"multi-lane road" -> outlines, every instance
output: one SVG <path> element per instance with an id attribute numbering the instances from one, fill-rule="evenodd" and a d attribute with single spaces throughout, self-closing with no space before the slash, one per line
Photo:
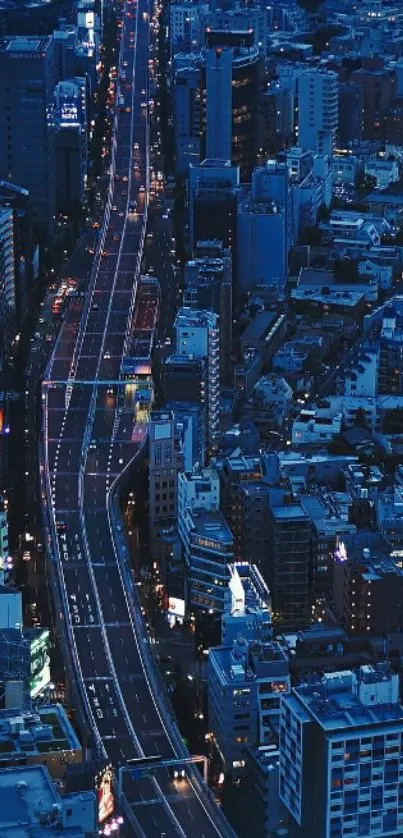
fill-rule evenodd
<path id="1" fill-rule="evenodd" d="M 128 0 L 122 6 L 123 21 L 119 66 L 119 78 L 109 190 L 103 224 L 86 297 L 76 299 L 70 306 L 52 356 L 42 390 L 43 422 L 41 476 L 47 543 L 59 621 L 68 670 L 95 749 L 117 768 L 133 758 L 158 755 L 163 759 L 185 758 L 186 752 L 154 667 L 142 618 L 127 569 L 120 522 L 115 520 L 113 497 L 117 482 L 136 456 L 145 438 L 135 428 L 135 408 L 121 378 L 122 362 L 128 348 L 145 233 L 148 197 L 148 58 L 150 27 L 148 0 Z M 125 809 L 134 832 L 140 836 L 210 838 L 233 834 L 192 766 L 181 783 L 176 783 L 167 769 L 159 769 L 154 776 L 135 780 L 125 777 Z"/>

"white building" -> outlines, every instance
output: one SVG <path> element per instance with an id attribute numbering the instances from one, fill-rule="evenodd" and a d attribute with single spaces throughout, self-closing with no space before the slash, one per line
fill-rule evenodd
<path id="1" fill-rule="evenodd" d="M 302 410 L 298 417 L 294 421 L 292 427 L 292 442 L 293 446 L 326 444 L 340 434 L 342 418 L 341 413 L 337 413 L 333 416 L 329 415 L 322 415 L 321 411 L 313 410 Z"/>
<path id="2" fill-rule="evenodd" d="M 191 355 L 206 358 L 208 371 L 207 376 L 208 383 L 207 404 L 208 432 L 209 448 L 214 447 L 218 433 L 219 411 L 219 318 L 217 314 L 206 310 L 199 310 L 183 307 L 178 312 L 174 323 L 176 338 L 176 351 L 178 355 Z"/>
<path id="3" fill-rule="evenodd" d="M 400 781 L 403 770 L 403 708 L 399 702 L 399 676 L 390 672 L 386 663 L 375 666 L 362 666 L 355 672 L 349 671 L 329 673 L 315 683 L 304 683 L 294 688 L 290 694 L 282 697 L 280 721 L 280 797 L 289 814 L 292 834 L 307 838 L 354 838 L 358 836 L 401 836 L 403 827 L 403 802 L 400 790 Z"/>
<path id="4" fill-rule="evenodd" d="M 353 356 L 345 373 L 344 392 L 344 396 L 361 396 L 372 397 L 376 396 L 377 390 L 378 371 L 379 361 L 379 350 L 377 346 L 364 347 L 358 354 Z"/>
<path id="5" fill-rule="evenodd" d="M 300 76 L 298 84 L 298 143 L 301 148 L 311 150 L 324 155 L 332 156 L 338 121 L 338 77 L 334 71 L 315 68 L 305 72 Z"/>
<path id="6" fill-rule="evenodd" d="M 257 640 L 266 641 L 270 640 L 272 636 L 271 611 L 271 599 L 269 590 L 260 572 L 256 566 L 247 562 L 237 562 L 229 566 L 230 578 L 221 625 L 221 641 L 223 646 L 230 646 L 239 635 L 249 641 Z"/>
<path id="7" fill-rule="evenodd" d="M 376 180 L 376 188 L 383 190 L 388 188 L 393 183 L 398 181 L 400 176 L 399 171 L 399 165 L 397 160 L 391 159 L 385 159 L 374 157 L 365 162 L 365 174 L 372 177 Z"/>

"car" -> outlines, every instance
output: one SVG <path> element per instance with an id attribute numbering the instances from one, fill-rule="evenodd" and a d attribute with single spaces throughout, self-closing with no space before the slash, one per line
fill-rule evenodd
<path id="1" fill-rule="evenodd" d="M 134 150 L 139 150 L 139 144 L 140 143 L 136 142 L 134 144 Z"/>
<path id="2" fill-rule="evenodd" d="M 137 209 L 137 203 L 135 200 L 131 200 L 129 204 L 129 214 L 133 214 L 136 213 Z"/>
<path id="3" fill-rule="evenodd" d="M 139 192 L 142 193 L 146 192 L 145 191 L 145 189 L 144 185 L 141 185 L 139 188 Z"/>

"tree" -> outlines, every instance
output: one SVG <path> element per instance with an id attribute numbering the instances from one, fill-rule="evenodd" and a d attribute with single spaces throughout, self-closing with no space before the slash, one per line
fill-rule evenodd
<path id="1" fill-rule="evenodd" d="M 362 173 L 357 176 L 356 183 L 356 187 L 357 191 L 361 196 L 369 194 L 376 188 L 377 184 L 377 180 L 374 176 L 367 174 Z"/>

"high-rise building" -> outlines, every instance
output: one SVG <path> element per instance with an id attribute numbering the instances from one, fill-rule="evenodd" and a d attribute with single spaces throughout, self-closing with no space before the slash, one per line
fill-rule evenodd
<path id="1" fill-rule="evenodd" d="M 165 410 L 151 412 L 148 428 L 149 450 L 148 490 L 149 508 L 150 544 L 152 556 L 155 552 L 154 546 L 158 528 L 169 522 L 175 522 L 177 514 L 177 476 L 180 463 L 180 457 L 176 442 L 175 426 L 172 412 Z"/>
<path id="2" fill-rule="evenodd" d="M 380 338 L 379 353 L 378 380 L 378 389 L 379 393 L 398 394 L 403 394 L 403 297 L 398 297 L 386 306 L 383 316 Z"/>
<path id="3" fill-rule="evenodd" d="M 34 280 L 38 277 L 39 267 L 39 256 L 37 243 L 33 235 L 32 220 L 32 214 L 29 191 L 10 182 L 0 181 L 0 208 L 8 208 L 12 210 L 13 218 L 13 239 L 14 261 L 15 312 L 17 329 L 21 327 L 27 312 L 28 301 Z"/>
<path id="4" fill-rule="evenodd" d="M 290 688 L 290 680 L 287 657 L 280 644 L 275 641 L 245 640 L 240 634 L 231 644 L 210 649 L 208 661 L 208 724 L 225 771 L 234 776 L 244 773 L 246 748 L 269 742 L 272 736 L 272 725 L 279 721 L 280 696 L 286 694 Z"/>
<path id="5" fill-rule="evenodd" d="M 251 192 L 240 197 L 238 211 L 237 284 L 240 292 L 244 293 L 256 286 L 264 286 L 266 290 L 271 292 L 275 301 L 284 298 L 288 267 L 288 256 L 292 241 L 293 226 L 292 221 L 292 207 L 287 164 L 270 160 L 265 166 L 256 168 L 253 173 Z M 271 255 L 269 260 L 267 254 L 268 248 Z"/>
<path id="6" fill-rule="evenodd" d="M 4 139 L 0 145 L 0 177 L 5 180 L 11 180 L 29 191 L 32 205 L 33 221 L 43 234 L 52 230 L 55 217 L 55 167 L 53 121 L 53 93 L 56 80 L 54 46 L 53 37 L 31 37 L 13 36 L 2 40 L 0 47 L 0 135 Z"/>
<path id="7" fill-rule="evenodd" d="M 201 149 L 202 117 L 202 75 L 200 62 L 197 56 L 188 56 L 188 61 L 175 68 L 173 83 L 174 120 L 176 161 L 176 171 L 183 174 L 187 174 L 190 164 L 198 165 L 200 161 Z"/>
<path id="8" fill-rule="evenodd" d="M 363 116 L 363 91 L 360 85 L 352 83 L 340 83 L 338 94 L 338 143 L 340 147 L 345 148 L 350 144 L 361 139 L 362 134 Z"/>
<path id="9" fill-rule="evenodd" d="M 206 457 L 206 427 L 205 404 L 188 401 L 173 401 L 165 402 L 164 409 L 173 413 L 176 433 L 180 450 L 182 462 L 182 466 L 185 471 L 192 471 L 195 466 L 200 467 L 204 465 Z"/>
<path id="10" fill-rule="evenodd" d="M 240 179 L 240 171 L 238 166 L 232 166 L 229 160 L 206 159 L 198 166 L 189 166 L 189 240 L 192 253 L 198 241 L 217 239 L 222 242 L 224 247 L 231 248 L 233 269 L 236 264 L 237 207 Z"/>
<path id="11" fill-rule="evenodd" d="M 2 499 L 0 502 L 0 587 L 5 585 L 7 573 L 9 554 L 8 522 L 6 511 Z"/>
<path id="12" fill-rule="evenodd" d="M 196 309 L 206 309 L 215 312 L 219 317 L 220 373 L 221 385 L 230 383 L 231 373 L 232 308 L 232 266 L 230 250 L 217 241 L 197 242 L 195 258 L 187 262 L 185 269 L 185 286 L 183 298 L 184 305 Z"/>
<path id="13" fill-rule="evenodd" d="M 11 207 L 0 207 L 0 331 L 6 356 L 9 354 L 12 342 L 15 336 L 16 322 L 15 283 L 14 245 L 13 222 L 13 213 Z"/>
<path id="14" fill-rule="evenodd" d="M 267 572 L 267 581 L 272 595 L 274 624 L 290 630 L 298 630 L 309 622 L 310 612 L 310 518 L 300 504 L 286 504 L 269 506 L 269 556 Z"/>
<path id="15" fill-rule="evenodd" d="M 383 57 L 374 56 L 365 58 L 360 68 L 353 71 L 349 80 L 362 88 L 364 105 L 363 112 L 363 139 L 384 139 L 385 118 L 388 109 L 394 104 L 397 91 L 397 77 L 395 69 L 386 66 Z"/>
<path id="16" fill-rule="evenodd" d="M 187 568 L 188 592 L 188 601 L 191 608 L 210 614 L 223 614 L 225 593 L 230 579 L 228 566 L 233 560 L 233 555 L 234 546 L 232 533 L 220 511 L 199 510 L 191 512 L 191 524 L 189 532 L 189 556 Z"/>
<path id="17" fill-rule="evenodd" d="M 163 385 L 164 401 L 168 403 L 172 402 L 183 405 L 187 403 L 197 406 L 200 412 L 200 417 L 198 422 L 199 436 L 197 447 L 199 451 L 198 461 L 201 466 L 205 465 L 208 441 L 208 418 L 207 413 L 208 379 L 208 367 L 206 358 L 187 355 L 174 354 L 166 358 L 163 369 Z"/>
<path id="18" fill-rule="evenodd" d="M 206 398 L 208 442 L 210 449 L 214 448 L 218 436 L 219 404 L 219 362 L 220 358 L 219 343 L 219 333 L 218 316 L 213 312 L 205 310 L 195 310 L 184 307 L 177 312 L 174 325 L 176 337 L 176 354 L 206 359 L 207 372 L 207 400 Z"/>
<path id="19" fill-rule="evenodd" d="M 78 77 L 59 82 L 55 88 L 55 130 L 56 180 L 56 203 L 58 212 L 67 212 L 80 207 L 84 198 L 87 170 L 87 83 L 85 78 Z"/>
<path id="20" fill-rule="evenodd" d="M 205 468 L 190 473 L 182 470 L 178 475 L 178 531 L 183 547 L 185 563 L 189 565 L 190 545 L 190 532 L 192 528 L 192 514 L 199 511 L 219 511 L 219 493 L 220 489 L 218 473 L 212 468 Z"/>
<path id="21" fill-rule="evenodd" d="M 206 111 L 206 157 L 210 159 L 227 159 L 240 166 L 242 180 L 248 180 L 256 160 L 258 137 L 259 83 L 260 74 L 258 50 L 254 44 L 253 31 L 228 31 L 213 29 L 206 29 L 206 49 L 201 53 L 205 69 Z"/>
<path id="22" fill-rule="evenodd" d="M 240 456 L 227 457 L 222 464 L 220 471 L 221 499 L 221 507 L 224 515 L 230 526 L 234 536 L 236 561 L 250 560 L 245 548 L 246 536 L 246 521 L 252 528 L 252 523 L 267 526 L 267 499 L 265 504 L 260 492 L 257 507 L 257 520 L 251 515 L 249 505 L 245 504 L 245 494 L 249 487 L 260 485 L 263 475 L 261 460 L 259 456 Z M 251 534 L 256 546 L 256 550 L 260 551 L 260 527 Z M 245 505 L 248 510 L 244 515 Z M 255 558 L 254 563 L 259 564 Z"/>
<path id="23" fill-rule="evenodd" d="M 323 155 L 332 155 L 338 123 L 338 78 L 336 73 L 329 70 L 315 68 L 306 71 L 299 77 L 298 92 L 298 143 L 301 148 L 311 150 Z"/>
<path id="24" fill-rule="evenodd" d="M 299 684 L 290 694 L 282 696 L 280 723 L 280 796 L 290 815 L 290 835 L 294 838 L 348 838 L 352 836 L 401 836 L 403 827 L 403 804 L 400 787 L 403 768 L 403 708 L 399 702 L 399 676 L 390 672 L 387 664 L 362 666 L 356 671 L 332 672 L 314 682 Z"/>

